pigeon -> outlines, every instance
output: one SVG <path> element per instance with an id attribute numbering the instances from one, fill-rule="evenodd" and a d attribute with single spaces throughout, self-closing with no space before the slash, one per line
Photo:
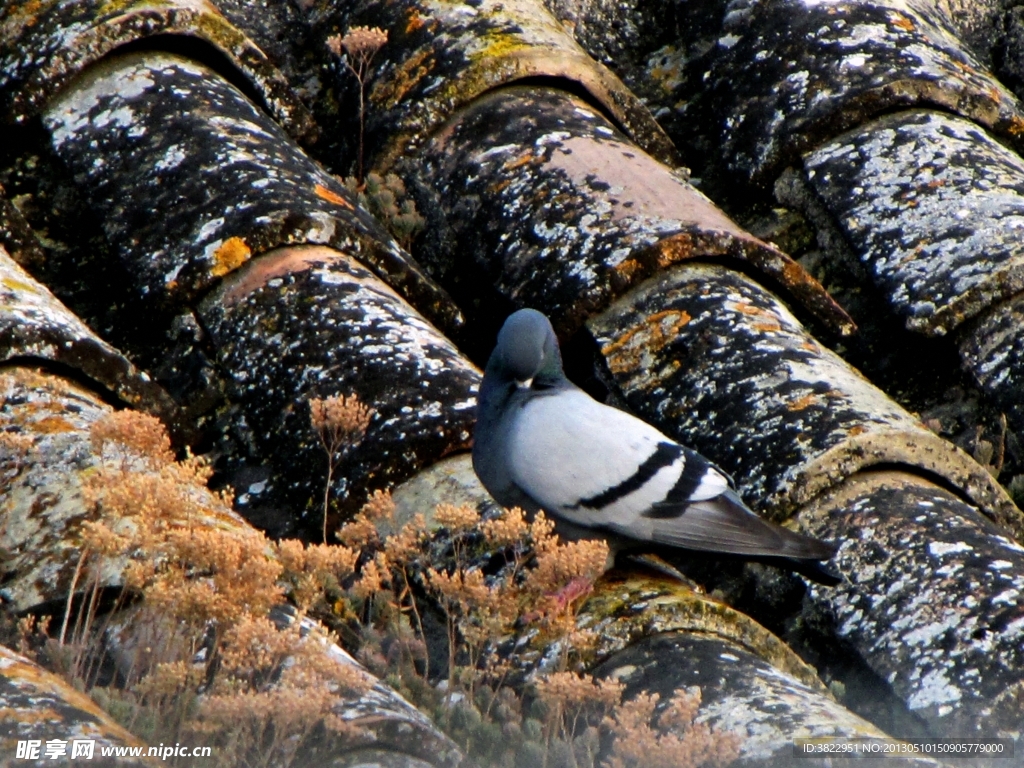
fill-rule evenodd
<path id="1" fill-rule="evenodd" d="M 557 338 L 547 317 L 534 309 L 522 309 L 509 316 L 498 334 L 497 344 L 488 361 L 479 392 L 472 458 L 474 470 L 485 488 L 500 505 L 549 514 L 556 520 L 558 530 L 572 538 L 606 538 L 613 551 L 654 546 L 695 550 L 782 562 L 820 583 L 836 583 L 839 579 L 816 562 L 830 559 L 837 549 L 831 544 L 789 530 L 758 517 L 739 497 L 728 475 L 698 453 L 673 440 L 645 422 L 621 410 L 600 403 L 572 383 L 564 374 Z"/>

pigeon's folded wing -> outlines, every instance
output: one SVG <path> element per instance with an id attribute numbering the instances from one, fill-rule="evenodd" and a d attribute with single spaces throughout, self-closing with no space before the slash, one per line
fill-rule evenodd
<path id="1" fill-rule="evenodd" d="M 830 559 L 836 550 L 832 545 L 767 522 L 748 509 L 735 492 L 729 489 L 718 497 L 686 504 L 657 505 L 632 525 L 638 530 L 631 530 L 627 527 L 613 526 L 616 532 L 636 538 L 646 538 L 657 543 L 690 549 L 753 556 L 786 557 L 796 559 Z"/>
<path id="2" fill-rule="evenodd" d="M 511 479 L 542 508 L 594 528 L 637 518 L 657 504 L 678 500 L 689 502 L 714 498 L 728 489 L 728 479 L 701 456 L 672 441 L 651 426 L 626 413 L 596 402 L 580 390 L 570 389 L 530 398 L 511 421 L 506 447 Z"/>

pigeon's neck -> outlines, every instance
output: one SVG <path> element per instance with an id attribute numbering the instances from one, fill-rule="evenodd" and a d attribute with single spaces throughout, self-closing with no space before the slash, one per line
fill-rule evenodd
<path id="1" fill-rule="evenodd" d="M 505 410 L 509 405 L 517 387 L 514 382 L 495 375 L 488 370 L 485 374 L 478 393 L 477 425 L 476 430 L 478 434 L 483 430 L 493 428 L 500 419 Z"/>
<path id="2" fill-rule="evenodd" d="M 575 385 L 565 377 L 560 368 L 554 368 L 553 370 L 543 371 L 539 372 L 533 379 L 533 388 L 539 393 L 547 392 L 552 393 L 568 389 L 576 389 Z"/>

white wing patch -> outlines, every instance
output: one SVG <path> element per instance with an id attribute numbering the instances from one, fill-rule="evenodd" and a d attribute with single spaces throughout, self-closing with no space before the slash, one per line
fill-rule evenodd
<path id="1" fill-rule="evenodd" d="M 597 511 L 583 507 L 572 509 L 580 500 L 595 497 L 629 479 L 656 450 L 659 443 L 671 441 L 657 430 L 627 413 L 602 405 L 581 391 L 569 390 L 550 396 L 532 398 L 516 415 L 507 446 L 512 480 L 546 510 L 585 525 L 602 525 L 608 522 L 630 522 L 666 496 L 680 478 L 685 462 L 684 455 L 657 472 L 639 488 Z M 705 476 L 699 487 L 705 494 L 717 487 L 714 478 Z M 720 479 L 721 489 L 725 489 L 725 479 L 716 473 Z"/>
<path id="2" fill-rule="evenodd" d="M 712 499 L 718 497 L 729 488 L 728 480 L 724 475 L 713 467 L 709 467 L 704 474 L 699 483 L 689 497 L 690 501 L 699 501 Z"/>

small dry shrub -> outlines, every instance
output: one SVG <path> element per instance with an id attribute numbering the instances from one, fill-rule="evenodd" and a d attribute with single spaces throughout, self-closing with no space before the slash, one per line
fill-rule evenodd
<path id="1" fill-rule="evenodd" d="M 311 423 L 327 456 L 328 463 L 323 502 L 323 542 L 327 544 L 327 531 L 330 496 L 334 473 L 342 460 L 364 437 L 374 411 L 360 401 L 357 395 L 330 396 L 324 399 L 315 398 L 310 400 L 310 413 Z"/>
<path id="2" fill-rule="evenodd" d="M 331 708 L 340 700 L 367 690 L 369 677 L 329 651 L 337 639 L 315 624 L 302 625 L 302 616 L 354 570 L 357 553 L 347 548 L 286 542 L 275 545 L 262 534 L 230 519 L 231 492 L 213 493 L 205 487 L 211 471 L 204 460 L 190 456 L 176 462 L 160 423 L 138 413 L 120 412 L 100 420 L 91 432 L 95 451 L 119 459 L 114 466 L 99 469 L 85 481 L 84 498 L 97 509 L 96 519 L 82 526 L 82 550 L 74 575 L 57 646 L 65 646 L 66 672 L 88 687 L 97 658 L 97 597 L 105 573 L 122 569 L 127 587 L 142 598 L 129 635 L 138 639 L 135 665 L 126 675 L 124 690 L 94 690 L 95 697 L 149 742 L 173 742 L 191 734 L 214 747 L 221 765 L 290 765 L 308 737 L 321 727 L 340 738 L 359 738 L 359 730 L 346 725 Z M 272 608 L 284 602 L 286 590 L 301 609 L 296 619 L 281 630 L 268 617 Z M 325 410 L 326 430 L 336 423 L 329 403 Z M 84 599 L 73 601 L 78 583 L 83 583 Z"/>
<path id="3" fill-rule="evenodd" d="M 733 733 L 714 730 L 707 725 L 694 723 L 701 697 L 698 689 L 691 692 L 678 692 L 657 717 L 658 730 L 651 726 L 659 700 L 658 694 L 642 694 L 620 706 L 605 720 L 605 724 L 616 736 L 610 757 L 603 765 L 610 768 L 692 768 L 728 765 L 739 756 L 740 738 Z"/>
<path id="4" fill-rule="evenodd" d="M 342 182 L 357 198 L 362 206 L 375 216 L 402 247 L 408 251 L 416 237 L 425 229 L 426 221 L 418 211 L 414 200 L 408 194 L 405 184 L 399 176 L 393 173 L 388 173 L 383 176 L 371 171 L 363 180 L 353 176 L 345 177 Z"/>
<path id="5" fill-rule="evenodd" d="M 357 164 L 357 177 L 361 180 L 363 176 L 365 113 L 365 95 L 366 79 L 373 59 L 377 53 L 386 43 L 388 39 L 387 31 L 377 27 L 356 26 L 350 29 L 344 36 L 336 35 L 328 37 L 326 43 L 329 50 L 336 56 L 342 59 L 347 69 L 351 72 L 358 82 L 359 104 L 359 138 Z"/>

